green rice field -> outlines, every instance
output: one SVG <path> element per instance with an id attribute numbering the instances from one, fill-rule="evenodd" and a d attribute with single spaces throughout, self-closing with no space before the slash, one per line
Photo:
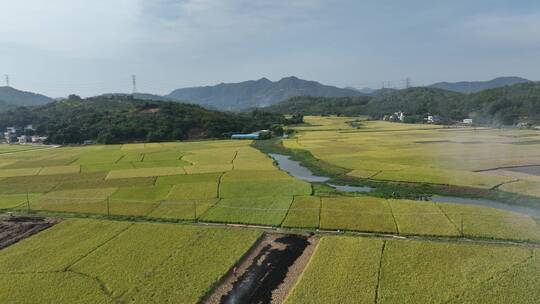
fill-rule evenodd
<path id="1" fill-rule="evenodd" d="M 462 244 L 438 242 L 389 240 L 348 237 L 324 237 L 320 242 L 306 269 L 288 297 L 286 304 L 297 303 L 536 303 L 540 297 L 540 279 L 538 275 L 540 261 L 538 248 L 514 247 L 495 245 Z"/>
<path id="2" fill-rule="evenodd" d="M 65 218 L 54 226 L 0 250 L 0 303 L 199 303 L 236 269 L 237 265 L 262 238 L 263 233 L 294 233 L 314 236 L 313 254 L 307 257 L 305 268 L 296 269 L 297 277 L 285 282 L 290 285 L 284 303 L 535 303 L 540 301 L 539 261 L 540 227 L 538 220 L 524 214 L 479 206 L 388 198 L 366 194 L 347 196 L 334 192 L 320 192 L 318 187 L 295 178 L 278 168 L 271 158 L 252 146 L 250 141 L 210 141 L 63 147 L 0 154 L 0 211 Z M 519 175 L 519 181 L 507 182 L 517 176 L 499 172 L 474 172 L 492 166 L 502 166 L 525 156 L 534 164 L 536 153 L 527 147 L 506 159 L 499 159 L 506 132 L 491 130 L 448 130 L 430 126 L 406 125 L 369 122 L 362 129 L 352 129 L 345 119 L 332 117 L 308 118 L 295 138 L 284 140 L 285 147 L 310 151 L 314 156 L 334 165 L 348 168 L 350 176 L 386 180 L 455 185 L 488 189 L 496 186 L 505 191 L 531 195 L 536 182 L 533 178 Z M 464 156 L 463 145 L 472 156 L 479 143 L 450 143 L 448 149 L 435 147 L 453 132 L 461 132 L 463 141 L 477 142 L 473 137 L 488 136 L 484 141 L 499 140 L 491 154 L 468 160 L 472 167 L 451 163 Z M 507 137 L 511 140 L 523 140 L 523 137 Z"/>
<path id="3" fill-rule="evenodd" d="M 470 187 L 482 189 L 501 188 L 499 190 L 539 197 L 540 179 L 538 175 L 490 169 L 519 166 L 540 165 L 540 132 L 531 130 L 477 128 L 393 123 L 380 121 L 362 121 L 361 128 L 354 128 L 348 124 L 354 118 L 336 117 L 305 117 L 306 125 L 296 128 L 298 134 L 293 138 L 284 140 L 284 145 L 289 148 L 307 150 L 317 158 L 339 167 L 348 169 L 350 176 L 376 180 L 436 184 Z"/>
<path id="4" fill-rule="evenodd" d="M 66 220 L 39 234 L 0 251 L 0 303 L 124 303 L 128 302 L 147 303 L 162 303 L 173 302 L 194 303 L 203 297 L 209 290 L 241 257 L 260 236 L 260 231 L 240 229 L 205 228 L 165 224 L 139 223 L 88 220 Z M 30 285 L 33 292 L 27 292 Z"/>
<path id="5" fill-rule="evenodd" d="M 279 169 L 268 156 L 250 146 L 250 141 L 202 141 L 198 142 L 138 144 L 74 147 L 64 147 L 7 154 L 0 157 L 0 188 L 0 208 L 10 211 L 110 216 L 139 217 L 147 220 L 190 221 L 260 225 L 308 230 L 332 230 L 411 235 L 505 239 L 528 241 L 540 241 L 540 229 L 536 221 L 525 215 L 482 207 L 403 200 L 391 200 L 368 196 L 348 197 L 315 195 L 310 184 L 294 178 Z M 325 121 L 335 123 L 341 120 L 326 117 Z"/>

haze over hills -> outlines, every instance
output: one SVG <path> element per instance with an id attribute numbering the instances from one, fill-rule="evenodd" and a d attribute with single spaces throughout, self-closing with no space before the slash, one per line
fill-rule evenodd
<path id="1" fill-rule="evenodd" d="M 14 88 L 6 86 L 2 86 L 0 89 L 0 107 L 5 106 L 27 106 L 42 105 L 54 101 L 53 99 L 44 95 L 18 90 Z"/>
<path id="2" fill-rule="evenodd" d="M 294 96 L 314 96 L 329 97 L 362 96 L 364 94 L 355 90 L 335 87 L 321 84 L 319 82 L 303 80 L 292 76 L 274 82 L 265 78 L 237 83 L 222 83 L 215 86 L 211 86 L 184 88 L 175 90 L 166 97 L 172 100 L 186 100 L 200 105 L 212 107 L 223 110 L 239 110 L 249 108 L 268 106 Z"/>
<path id="3" fill-rule="evenodd" d="M 388 90 L 372 96 L 364 97 L 331 98 L 313 97 L 295 97 L 266 108 L 267 111 L 284 114 L 323 115 L 333 114 L 346 116 L 367 115 L 377 118 L 399 111 L 407 112 L 407 122 L 422 122 L 427 113 L 439 115 L 443 121 L 459 121 L 465 118 L 473 118 L 475 122 L 485 124 L 514 125 L 520 122 L 526 122 L 540 124 L 540 83 L 528 82 L 485 90 L 476 93 L 466 94 L 430 87 L 417 87 L 400 90 Z"/>
<path id="4" fill-rule="evenodd" d="M 484 90 L 489 89 L 521 83 L 531 82 L 531 80 L 519 77 L 500 77 L 487 81 L 477 81 L 445 82 L 441 82 L 430 85 L 429 87 L 438 88 L 461 93 L 475 93 Z"/>
<path id="5" fill-rule="evenodd" d="M 261 107 L 267 107 L 296 96 L 327 97 L 349 97 L 385 95 L 400 90 L 394 89 L 388 89 L 372 90 L 368 88 L 358 89 L 349 87 L 341 88 L 322 84 L 318 82 L 304 80 L 291 76 L 274 82 L 264 78 L 236 83 L 223 83 L 212 86 L 190 87 L 177 89 L 166 95 L 143 93 L 128 94 L 124 93 L 108 93 L 99 96 L 117 96 L 134 95 L 135 99 L 172 101 L 196 104 L 212 109 L 236 111 Z M 518 77 L 501 77 L 488 81 L 458 82 L 453 83 L 447 82 L 442 82 L 431 85 L 426 88 L 436 88 L 459 93 L 476 93 L 482 90 L 529 82 L 529 80 Z M 19 90 L 9 87 L 0 87 L 0 111 L 11 109 L 17 106 L 29 106 L 46 104 L 54 100 L 44 95 Z"/>

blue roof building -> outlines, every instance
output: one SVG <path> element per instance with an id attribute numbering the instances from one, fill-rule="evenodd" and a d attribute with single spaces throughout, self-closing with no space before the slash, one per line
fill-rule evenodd
<path id="1" fill-rule="evenodd" d="M 270 138 L 271 135 L 269 131 L 267 130 L 262 130 L 260 131 L 247 134 L 233 134 L 231 137 L 231 139 L 248 139 L 252 140 L 265 139 Z"/>
<path id="2" fill-rule="evenodd" d="M 259 133 L 251 133 L 249 134 L 233 134 L 231 137 L 231 139 L 255 139 L 253 140 L 259 139 L 260 136 Z"/>

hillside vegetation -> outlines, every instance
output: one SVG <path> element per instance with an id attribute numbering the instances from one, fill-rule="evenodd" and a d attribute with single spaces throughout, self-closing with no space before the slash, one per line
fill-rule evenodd
<path id="1" fill-rule="evenodd" d="M 525 78 L 517 77 L 500 77 L 487 81 L 471 81 L 449 82 L 441 82 L 430 85 L 429 87 L 438 88 L 461 93 L 474 93 L 479 92 L 483 90 L 506 86 L 512 85 L 520 83 L 526 83 L 531 81 Z"/>
<path id="2" fill-rule="evenodd" d="M 43 95 L 19 90 L 6 86 L 2 86 L 0 89 L 0 111 L 4 110 L 8 108 L 8 106 L 23 106 L 42 105 L 54 101 L 53 99 Z"/>
<path id="3" fill-rule="evenodd" d="M 419 122 L 428 113 L 439 115 L 446 121 L 455 120 L 461 120 L 469 117 L 474 118 L 477 123 L 512 125 L 524 120 L 536 123 L 540 123 L 540 84 L 531 82 L 491 89 L 472 94 L 463 94 L 435 88 L 419 87 L 393 91 L 386 91 L 371 97 L 328 98 L 314 97 L 294 97 L 272 106 L 264 109 L 275 113 L 290 114 L 317 115 L 342 115 L 346 116 L 369 115 L 376 119 L 397 111 L 405 111 L 409 116 L 410 122 Z"/>
<path id="4" fill-rule="evenodd" d="M 363 93 L 350 89 L 339 88 L 322 84 L 314 81 L 308 81 L 300 79 L 296 77 L 287 77 L 275 82 L 262 78 L 258 80 L 235 83 L 224 83 L 214 86 L 209 86 L 178 89 L 163 97 L 172 100 L 185 100 L 208 107 L 224 110 L 240 110 L 244 109 L 271 105 L 293 96 L 327 96 L 331 97 L 354 96 L 364 95 Z"/>
<path id="5" fill-rule="evenodd" d="M 36 107 L 20 107 L 0 114 L 0 129 L 4 129 L 9 126 L 24 126 L 31 123 L 36 129 L 38 134 L 48 136 L 50 143 L 61 144 L 81 143 L 85 140 L 91 139 L 103 143 L 114 143 L 136 141 L 161 141 L 170 140 L 226 137 L 231 132 L 250 132 L 262 129 L 268 128 L 274 124 L 281 124 L 287 122 L 282 115 L 265 113 L 258 111 L 241 114 L 226 113 L 205 109 L 199 106 L 174 102 L 160 101 L 136 100 L 126 96 L 100 97 L 85 99 L 72 96 L 69 100 L 59 101 Z"/>

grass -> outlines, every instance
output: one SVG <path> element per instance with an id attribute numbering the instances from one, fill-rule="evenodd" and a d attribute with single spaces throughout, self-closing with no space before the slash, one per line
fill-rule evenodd
<path id="1" fill-rule="evenodd" d="M 442 128 L 438 126 L 402 124 L 377 121 L 363 121 L 361 129 L 353 130 L 345 122 L 354 118 L 334 117 L 305 117 L 307 124 L 296 129 L 296 137 L 285 141 L 281 152 L 286 151 L 313 171 L 324 171 L 335 174 L 328 176 L 342 175 L 349 172 L 350 176 L 360 178 L 371 178 L 376 180 L 436 184 L 447 184 L 453 186 L 462 186 L 483 189 L 488 189 L 513 179 L 505 176 L 489 172 L 479 173 L 473 171 L 498 167 L 524 165 L 538 162 L 537 152 L 540 143 L 524 145 L 515 144 L 530 141 L 529 130 L 512 130 L 460 128 Z M 540 197 L 535 187 L 525 183 L 505 184 L 502 189 L 522 194 Z M 272 143 L 263 143 L 255 142 L 255 146 L 266 152 L 270 151 Z"/>
<path id="2" fill-rule="evenodd" d="M 431 202 L 423 202 L 403 200 L 390 200 L 389 202 L 393 212 L 400 235 L 406 235 L 410 234 L 415 235 L 427 235 L 450 236 L 460 236 L 460 228 L 447 218 L 447 217 L 435 203 Z"/>
<path id="3" fill-rule="evenodd" d="M 93 303 L 97 304 L 114 303 L 103 291 L 101 287 L 96 280 L 71 272 L 64 272 L 60 273 L 39 273 L 7 274 L 0 274 L 0 302 L 14 304 L 21 303 Z M 31 286 L 31 292 L 29 292 L 29 286 Z"/>
<path id="4" fill-rule="evenodd" d="M 311 194 L 311 188 L 310 184 L 302 181 L 293 179 L 292 178 L 288 180 L 261 180 L 229 181 L 231 182 L 222 181 L 220 185 L 220 197 L 225 198 L 250 197 L 259 197 L 275 195 L 277 194 L 281 196 L 307 195 Z"/>
<path id="5" fill-rule="evenodd" d="M 163 176 L 159 176 L 156 181 L 156 185 L 163 185 L 161 184 L 170 185 L 174 185 L 187 183 L 187 184 L 191 183 L 206 182 L 218 182 L 218 181 L 222 173 L 209 173 L 205 174 L 197 174 L 181 175 Z"/>
<path id="6" fill-rule="evenodd" d="M 214 285 L 241 257 L 261 235 L 260 230 L 208 228 L 180 225 L 121 222 L 90 220 L 66 220 L 51 228 L 0 251 L 0 301 L 8 303 L 53 302 L 58 304 L 83 302 L 100 303 L 136 302 L 141 303 L 169 303 L 173 302 L 194 303 L 199 301 Z M 27 292 L 30 285 L 33 292 Z"/>
<path id="7" fill-rule="evenodd" d="M 218 182 L 194 182 L 192 183 L 186 183 L 174 185 L 171 190 L 167 197 L 167 201 L 183 201 L 187 200 L 208 199 L 216 198 L 218 190 Z"/>
<path id="8" fill-rule="evenodd" d="M 210 208 L 217 203 L 218 199 L 201 199 L 197 200 L 186 200 L 178 202 L 179 201 L 165 201 L 160 203 L 148 216 L 152 218 L 169 219 L 192 220 L 196 220 Z"/>
<path id="9" fill-rule="evenodd" d="M 377 198 L 367 197 L 322 197 L 322 206 L 320 218 L 320 229 L 363 231 L 370 232 L 398 233 L 390 206 L 387 200 Z"/>
<path id="10" fill-rule="evenodd" d="M 20 169 L 0 169 L 0 178 L 5 177 L 29 176 L 36 175 L 40 172 L 41 168 L 24 168 Z"/>
<path id="11" fill-rule="evenodd" d="M 474 206 L 439 203 L 438 204 L 452 222 L 461 229 L 465 236 L 492 238 L 509 239 L 533 241 L 540 241 L 540 226 L 530 217 L 526 215 L 490 208 Z"/>
<path id="12" fill-rule="evenodd" d="M 538 224 L 529 218 L 488 213 L 478 217 L 477 211 L 459 205 L 447 210 L 437 205 L 410 201 L 386 201 L 387 198 L 416 198 L 430 192 L 433 188 L 427 184 L 404 185 L 387 182 L 359 180 L 346 175 L 347 169 L 334 165 L 345 160 L 352 165 L 376 170 L 379 165 L 399 167 L 402 171 L 415 166 L 425 168 L 421 161 L 434 165 L 430 157 L 419 158 L 415 145 L 419 145 L 432 152 L 438 144 L 441 154 L 452 157 L 441 148 L 444 143 L 430 143 L 434 137 L 443 137 L 441 130 L 425 129 L 419 130 L 405 126 L 366 123 L 362 129 L 353 129 L 344 121 L 329 117 L 316 123 L 331 123 L 331 129 L 311 131 L 308 125 L 294 140 L 298 146 L 309 150 L 287 150 L 274 139 L 266 141 L 213 141 L 73 147 L 31 151 L 0 156 L 0 171 L 10 176 L 0 177 L 0 208 L 22 212 L 27 211 L 26 194 L 30 194 L 30 211 L 80 213 L 84 216 L 115 216 L 174 221 L 199 219 L 216 222 L 279 226 L 307 229 L 320 229 L 387 233 L 406 235 L 460 236 L 528 241 L 538 241 Z M 311 184 L 298 180 L 279 170 L 270 158 L 260 151 L 290 154 L 307 165 L 333 177 L 332 181 L 350 185 L 367 184 L 376 188 L 369 196 L 341 192 L 321 184 Z M 481 190 L 505 198 L 518 195 L 507 192 Z M 529 155 L 534 147 L 525 145 L 521 154 Z M 474 151 L 474 144 L 466 144 L 466 153 Z M 464 154 L 450 145 L 451 153 Z M 397 131 L 403 138 L 392 141 Z M 482 174 L 462 170 L 457 171 L 472 175 Z M 482 165 L 490 159 L 480 159 Z M 378 150 L 373 145 L 385 146 Z M 489 135 L 500 141 L 495 135 Z"/>
<path id="13" fill-rule="evenodd" d="M 175 302 L 179 299 L 188 303 L 198 302 L 213 286 L 242 256 L 253 244 L 260 235 L 260 231 L 216 229 L 209 228 L 202 232 L 197 239 L 190 242 L 186 242 L 165 261 L 162 266 L 155 270 L 150 278 L 142 285 L 140 289 L 126 295 L 126 298 L 130 298 L 139 303 L 158 303 Z M 178 286 L 185 286 L 179 289 Z"/>
<path id="14" fill-rule="evenodd" d="M 539 249 L 515 246 L 402 240 L 385 240 L 373 238 L 338 236 L 325 236 L 320 241 L 316 250 L 303 273 L 285 302 L 289 304 L 302 303 L 446 303 L 536 303 L 540 293 L 537 287 L 540 282 L 537 274 L 540 267 Z"/>
<path id="15" fill-rule="evenodd" d="M 525 303 L 537 301 L 540 297 L 540 279 L 538 275 L 540 272 L 540 250 L 534 248 L 534 255 L 531 260 L 513 267 L 501 275 L 497 275 L 490 280 L 482 282 L 454 297 L 449 303 L 481 303 L 485 304 L 502 303 L 510 303 L 514 302 L 521 303 Z"/>
<path id="16" fill-rule="evenodd" d="M 292 204 L 282 225 L 283 227 L 300 228 L 319 228 L 319 218 L 321 203 L 321 198 L 316 196 L 296 196 L 294 199 Z"/>
<path id="17" fill-rule="evenodd" d="M 46 167 L 42 168 L 39 172 L 39 175 L 43 175 L 64 174 L 70 174 L 79 173 L 81 169 L 79 165 L 71 165 L 67 166 L 62 166 Z"/>
<path id="18" fill-rule="evenodd" d="M 287 299 L 285 304 L 342 303 L 373 303 L 376 295 L 376 289 L 378 277 L 378 269 L 383 241 L 376 239 L 370 239 L 347 237 L 324 237 L 320 241 L 307 267 Z"/>
<path id="19" fill-rule="evenodd" d="M 115 191 L 109 198 L 113 201 L 132 201 L 136 202 L 147 201 L 159 201 L 165 199 L 171 190 L 171 186 L 167 185 L 160 185 L 158 186 L 147 186 L 125 187 L 120 188 Z"/>
<path id="20" fill-rule="evenodd" d="M 106 178 L 109 179 L 127 178 L 148 177 L 158 176 L 173 175 L 182 174 L 186 171 L 181 167 L 160 167 L 158 168 L 146 168 L 136 169 L 114 170 L 110 171 Z"/>
<path id="21" fill-rule="evenodd" d="M 222 222 L 265 225 L 278 226 L 282 223 L 293 200 L 293 196 L 269 196 L 265 197 L 241 198 L 222 199 L 213 207 L 206 212 L 201 219 L 205 221 L 216 222 Z"/>
<path id="22" fill-rule="evenodd" d="M 528 260 L 532 253 L 530 249 L 518 247 L 460 244 L 411 241 L 390 241 L 386 244 L 383 256 L 380 278 L 380 289 L 377 303 L 444 303 L 472 289 L 480 284 L 488 283 L 493 277 L 507 275 L 507 271 Z M 504 289 L 512 291 L 514 283 Z M 521 294 L 527 299 L 532 300 L 527 294 Z"/>
<path id="23" fill-rule="evenodd" d="M 65 220 L 60 223 L 44 231 L 33 237 L 21 241 L 0 251 L 0 274 L 26 272 L 30 273 L 43 272 L 62 271 L 85 256 L 92 250 L 116 235 L 121 231 L 127 228 L 131 224 L 126 222 L 121 222 L 90 220 Z"/>
<path id="24" fill-rule="evenodd" d="M 116 188 L 104 188 L 102 189 L 79 189 L 75 190 L 53 191 L 41 196 L 34 200 L 29 201 L 31 210 L 44 210 L 51 211 L 74 212 L 88 213 L 107 214 L 107 205 L 105 200 L 116 191 Z"/>

